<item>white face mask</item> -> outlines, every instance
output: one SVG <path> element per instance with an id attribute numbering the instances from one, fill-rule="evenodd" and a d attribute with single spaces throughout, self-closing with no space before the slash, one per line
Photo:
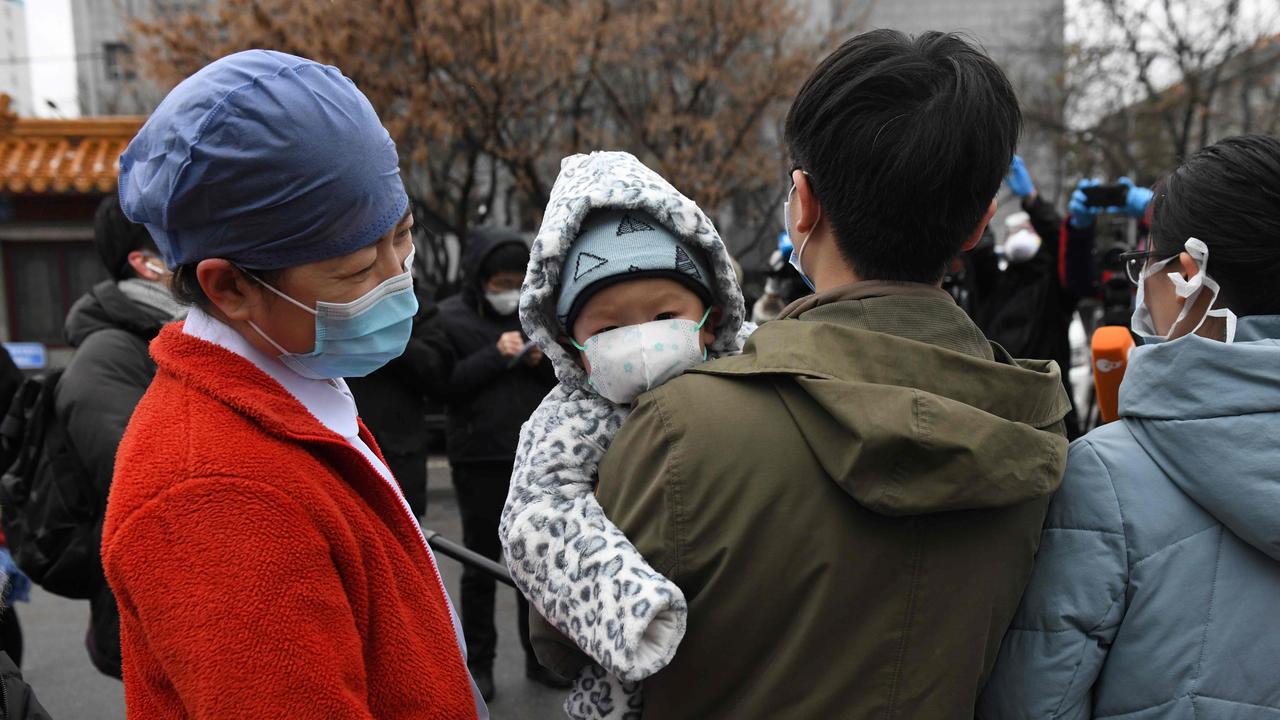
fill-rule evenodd
<path id="1" fill-rule="evenodd" d="M 1145 302 L 1145 287 L 1147 279 L 1155 275 L 1179 257 L 1174 256 L 1147 266 L 1140 275 L 1134 313 L 1131 319 L 1132 331 L 1146 338 L 1167 339 L 1188 316 L 1200 295 L 1206 288 L 1212 295 L 1208 310 L 1190 331 L 1176 334 L 1180 337 L 1196 333 L 1208 317 L 1216 317 L 1224 319 L 1226 327 L 1225 342 L 1232 343 L 1236 332 L 1237 317 L 1230 309 L 1213 307 L 1220 293 L 1220 285 L 1207 274 L 1207 262 L 1209 251 L 1204 242 L 1196 238 L 1189 238 L 1184 245 L 1185 250 L 1194 260 L 1198 269 L 1197 274 L 1188 280 L 1175 271 L 1166 274 L 1174 285 L 1177 296 L 1185 300 L 1178 316 L 1167 334 L 1161 335 L 1154 326 L 1150 311 Z"/>
<path id="2" fill-rule="evenodd" d="M 682 319 L 662 320 L 619 328 L 592 336 L 584 346 L 573 342 L 574 347 L 585 353 L 591 368 L 589 383 L 601 396 L 616 404 L 630 405 L 640 394 L 657 387 L 705 360 L 708 354 L 699 344 L 699 333 L 709 314 L 709 308 L 700 322 Z"/>
<path id="3" fill-rule="evenodd" d="M 518 309 L 520 297 L 520 289 L 513 289 L 501 292 L 485 292 L 485 298 L 493 310 L 499 315 L 504 316 L 508 316 L 512 314 Z"/>
<path id="4" fill-rule="evenodd" d="M 788 262 L 798 273 L 810 290 L 816 292 L 816 288 L 810 279 L 805 273 L 802 267 L 802 254 L 805 246 L 814 229 L 816 229 L 817 221 L 798 245 L 793 242 L 793 250 Z M 791 225 L 789 215 L 790 196 L 796 191 L 796 187 L 793 183 L 783 207 L 785 228 L 789 237 Z M 821 216 L 819 211 L 819 220 Z"/>
<path id="5" fill-rule="evenodd" d="M 1010 263 L 1019 263 L 1031 260 L 1038 252 L 1042 243 L 1040 236 L 1030 229 L 1024 227 L 1011 234 L 1007 239 L 1003 248 L 1003 255 Z"/>

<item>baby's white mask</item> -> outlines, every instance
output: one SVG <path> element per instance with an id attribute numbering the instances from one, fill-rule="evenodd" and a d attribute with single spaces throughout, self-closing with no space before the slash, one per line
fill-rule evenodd
<path id="1" fill-rule="evenodd" d="M 682 319 L 661 320 L 619 328 L 591 336 L 583 346 L 572 340 L 574 347 L 585 353 L 591 368 L 589 383 L 601 396 L 616 404 L 629 405 L 641 394 L 659 386 L 705 360 L 707 356 L 705 348 L 700 347 L 699 334 L 710 313 L 709 308 L 700 322 Z"/>

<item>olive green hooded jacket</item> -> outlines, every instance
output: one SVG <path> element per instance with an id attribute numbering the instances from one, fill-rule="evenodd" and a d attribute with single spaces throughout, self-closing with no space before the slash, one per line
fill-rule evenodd
<path id="1" fill-rule="evenodd" d="M 641 397 L 600 466 L 599 499 L 605 511 L 653 565 L 682 588 L 689 603 L 688 632 L 669 666 L 644 681 L 644 717 L 666 720 L 720 718 L 969 718 L 1028 579 L 1048 501 L 1064 471 L 1067 445 L 1061 424 L 1069 405 L 1053 362 L 1014 360 L 988 342 L 945 292 L 927 285 L 863 282 L 801 300 L 753 335 L 742 355 L 709 362 Z M 540 660 L 569 675 L 586 659 L 544 624 L 533 635 Z M 625 577 L 616 579 L 615 592 L 627 592 Z"/>

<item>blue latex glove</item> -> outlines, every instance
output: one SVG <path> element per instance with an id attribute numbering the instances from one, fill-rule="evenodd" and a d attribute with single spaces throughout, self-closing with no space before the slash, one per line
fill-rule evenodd
<path id="1" fill-rule="evenodd" d="M 788 232 L 784 230 L 779 236 L 777 249 L 783 261 L 787 260 L 794 248 L 793 243 Z"/>
<path id="2" fill-rule="evenodd" d="M 1100 185 L 1100 181 L 1096 179 L 1081 179 L 1078 184 L 1076 190 L 1072 193 L 1069 204 L 1069 224 L 1075 228 L 1087 228 L 1093 225 L 1102 208 L 1098 207 L 1091 207 L 1086 204 L 1086 197 L 1082 188 Z"/>
<path id="3" fill-rule="evenodd" d="M 1140 219 L 1145 215 L 1146 210 L 1154 195 L 1153 191 L 1147 187 L 1136 187 L 1128 177 L 1120 177 L 1117 183 L 1125 185 L 1129 188 L 1124 212 L 1132 217 Z"/>
<path id="4" fill-rule="evenodd" d="M 1011 192 L 1021 198 L 1026 198 L 1035 193 L 1035 186 L 1021 156 L 1015 155 L 1010 166 L 1010 170 L 1007 174 L 1005 180 Z"/>

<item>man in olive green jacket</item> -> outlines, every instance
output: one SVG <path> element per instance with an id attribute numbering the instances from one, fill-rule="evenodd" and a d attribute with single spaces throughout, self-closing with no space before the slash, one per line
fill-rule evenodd
<path id="1" fill-rule="evenodd" d="M 818 290 L 754 333 L 741 356 L 709 362 L 641 397 L 599 467 L 599 503 L 655 568 L 676 583 L 688 601 L 688 629 L 672 663 L 643 682 L 644 718 L 969 718 L 1030 574 L 1046 507 L 1066 464 L 1063 418 L 1070 407 L 1053 362 L 1015 361 L 989 342 L 938 284 L 948 259 L 976 243 L 995 208 L 992 199 L 1013 153 L 1021 118 L 1009 82 L 987 58 L 954 36 L 877 31 L 853 38 L 820 65 L 797 98 L 787 121 L 787 139 L 796 164 L 787 215 L 800 271 Z M 579 651 L 543 626 L 534 635 L 540 660 L 563 674 L 571 674 L 586 661 Z"/>

